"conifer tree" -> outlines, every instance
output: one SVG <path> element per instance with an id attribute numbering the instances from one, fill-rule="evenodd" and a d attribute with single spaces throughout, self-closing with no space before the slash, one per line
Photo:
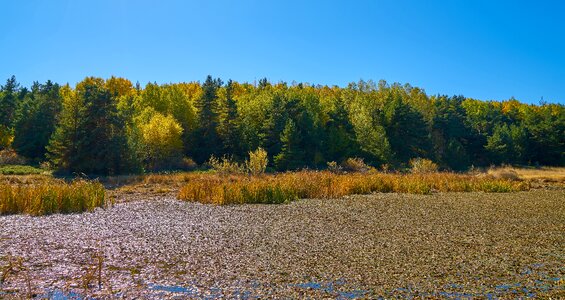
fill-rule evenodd
<path id="1" fill-rule="evenodd" d="M 221 146 L 221 143 L 218 134 L 218 97 L 217 93 L 222 84 L 221 79 L 213 79 L 209 74 L 202 86 L 203 93 L 200 98 L 195 103 L 197 110 L 198 127 L 195 131 L 193 155 L 194 159 L 199 163 L 203 163 L 212 155 L 217 155 Z"/>

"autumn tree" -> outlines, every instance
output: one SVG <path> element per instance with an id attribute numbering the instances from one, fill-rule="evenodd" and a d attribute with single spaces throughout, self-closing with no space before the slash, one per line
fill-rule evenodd
<path id="1" fill-rule="evenodd" d="M 141 128 L 143 140 L 145 147 L 145 157 L 149 170 L 153 170 L 170 169 L 176 167 L 181 162 L 183 150 L 182 135 L 183 130 L 179 123 L 171 116 L 165 116 L 160 113 L 156 112 L 151 118 L 147 124 L 143 124 Z"/>
<path id="2" fill-rule="evenodd" d="M 62 115 L 58 126 L 48 146 L 49 157 L 54 164 L 64 171 L 71 172 L 79 172 L 89 174 L 119 174 L 127 171 L 126 162 L 123 158 L 123 154 L 127 152 L 125 140 L 121 134 L 123 125 L 117 114 L 116 103 L 112 101 L 110 93 L 104 84 L 104 80 L 100 78 L 89 77 L 77 84 L 75 92 L 67 86 L 62 93 L 64 98 Z"/>

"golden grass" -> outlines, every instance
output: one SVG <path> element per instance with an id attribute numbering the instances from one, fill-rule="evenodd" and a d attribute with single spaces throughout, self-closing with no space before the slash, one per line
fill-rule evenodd
<path id="1" fill-rule="evenodd" d="M 103 207 L 107 204 L 103 185 L 97 182 L 79 180 L 69 183 L 52 179 L 48 181 L 35 184 L 14 184 L 0 183 L 0 214 L 14 214 L 23 213 L 33 215 L 42 215 L 56 213 L 75 213 L 87 211 L 92 211 L 97 207 Z"/>
<path id="2" fill-rule="evenodd" d="M 336 174 L 329 172 L 321 172 L 303 171 L 298 172 L 259 176 L 244 176 L 240 175 L 222 176 L 211 174 L 186 174 L 183 179 L 188 182 L 179 190 L 178 198 L 182 200 L 216 204 L 269 203 L 282 203 L 304 198 L 336 198 L 352 194 L 367 194 L 377 192 L 389 192 L 419 194 L 429 194 L 434 191 L 443 192 L 471 192 L 475 191 L 492 192 L 508 192 L 528 190 L 530 187 L 528 182 L 494 178 L 490 176 L 477 176 L 448 173 L 414 174 L 383 174 L 379 173 L 369 174 L 352 173 L 348 174 Z"/>
<path id="3" fill-rule="evenodd" d="M 544 179 L 562 182 L 565 182 L 565 167 L 541 167 L 537 168 L 512 168 L 518 175 L 522 179 L 528 180 L 535 179 Z"/>

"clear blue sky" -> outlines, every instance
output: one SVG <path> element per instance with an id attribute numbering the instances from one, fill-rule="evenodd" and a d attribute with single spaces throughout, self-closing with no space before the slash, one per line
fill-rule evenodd
<path id="1" fill-rule="evenodd" d="M 513 96 L 521 101 L 537 103 L 543 95 L 545 101 L 565 103 L 565 1 L 435 1 L 431 0 L 409 1 L 306 1 L 283 0 L 231 1 L 104 0 L 90 1 L 72 0 L 32 1 L 0 0 L 0 81 L 14 74 L 23 85 L 28 86 L 35 80 L 74 84 L 87 76 L 121 76 L 144 84 L 150 80 L 162 83 L 201 80 L 208 74 L 227 80 L 250 81 L 265 77 L 273 81 L 294 81 L 343 86 L 358 79 L 407 83 L 424 88 L 428 94 L 459 94 L 484 100 L 503 100 Z"/>

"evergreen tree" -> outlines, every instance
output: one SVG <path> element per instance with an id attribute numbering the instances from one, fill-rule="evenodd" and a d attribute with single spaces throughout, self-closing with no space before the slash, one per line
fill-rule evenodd
<path id="1" fill-rule="evenodd" d="M 127 152 L 126 140 L 123 134 L 124 123 L 119 119 L 115 102 L 111 100 L 110 92 L 105 88 L 103 79 L 90 77 L 77 84 L 75 94 L 65 91 L 67 99 L 63 107 L 60 123 L 53 136 L 48 147 L 50 159 L 61 169 L 68 172 L 79 172 L 89 174 L 118 174 L 127 171 L 123 157 Z"/>
<path id="2" fill-rule="evenodd" d="M 14 118 L 18 103 L 18 96 L 22 96 L 26 94 L 20 95 L 20 84 L 16 81 L 16 77 L 12 76 L 7 80 L 5 85 L 1 86 L 0 101 L 0 126 L 3 126 L 7 128 L 11 128 L 13 124 Z"/>
<path id="3" fill-rule="evenodd" d="M 274 161 L 274 157 L 280 153 L 282 148 L 281 135 L 287 123 L 288 118 L 288 114 L 283 94 L 279 92 L 272 96 L 274 97 L 268 112 L 268 116 L 262 129 L 262 147 L 266 150 L 270 157 L 269 161 Z"/>
<path id="4" fill-rule="evenodd" d="M 197 163 L 203 163 L 212 155 L 218 155 L 221 146 L 221 142 L 218 135 L 218 97 L 217 93 L 222 84 L 221 79 L 214 79 L 209 75 L 202 86 L 203 92 L 201 96 L 195 103 L 197 110 L 198 127 L 195 131 L 193 156 Z"/>
<path id="5" fill-rule="evenodd" d="M 427 124 L 421 114 L 405 102 L 399 97 L 395 97 L 393 100 L 388 102 L 385 107 L 385 128 L 392 151 L 397 161 L 401 163 L 407 163 L 410 159 L 418 157 L 428 158 L 431 150 L 431 142 Z"/>
<path id="6" fill-rule="evenodd" d="M 302 140 L 299 131 L 296 126 L 293 120 L 289 119 L 286 124 L 284 129 L 281 135 L 280 139 L 282 143 L 282 148 L 280 153 L 274 157 L 276 167 L 279 170 L 293 170 L 298 169 L 304 166 L 304 152 L 301 146 Z"/>
<path id="7" fill-rule="evenodd" d="M 58 116 L 62 108 L 62 104 L 59 92 L 60 88 L 58 84 L 54 84 L 49 80 L 43 85 L 35 82 L 31 93 L 26 96 L 17 111 L 14 126 L 15 137 L 12 145 L 16 152 L 26 157 L 36 160 L 42 160 L 45 158 L 46 150 L 49 140 L 55 129 Z"/>
<path id="8" fill-rule="evenodd" d="M 329 113 L 329 120 L 325 127 L 325 139 L 323 147 L 325 150 L 325 156 L 328 161 L 338 161 L 338 162 L 347 158 L 356 156 L 358 150 L 358 146 L 355 141 L 355 134 L 353 125 L 350 120 L 348 114 L 344 101 L 340 98 L 337 98 L 334 103 L 334 107 Z"/>
<path id="9" fill-rule="evenodd" d="M 233 97 L 233 83 L 231 79 L 227 83 L 225 92 L 226 92 L 222 113 L 218 130 L 222 141 L 223 150 L 223 154 L 228 154 L 233 156 L 237 159 L 243 156 L 243 153 L 241 149 L 241 137 L 238 120 L 239 116 L 238 115 L 237 104 Z"/>

